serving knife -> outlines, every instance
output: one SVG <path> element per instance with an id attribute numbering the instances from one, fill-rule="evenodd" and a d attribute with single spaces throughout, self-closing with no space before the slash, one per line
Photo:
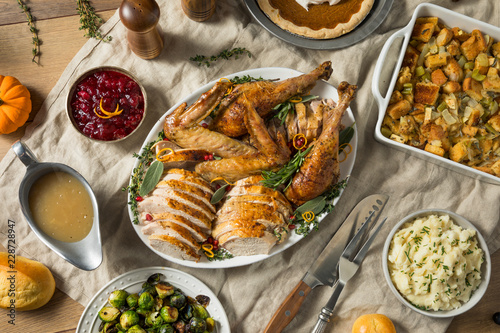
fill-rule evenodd
<path id="1" fill-rule="evenodd" d="M 346 219 L 333 222 L 334 234 L 329 242 L 310 268 L 304 276 L 283 302 L 273 316 L 265 329 L 263 333 L 279 333 L 286 327 L 299 311 L 300 307 L 304 300 L 315 286 L 326 285 L 332 287 L 338 278 L 337 273 L 337 266 L 340 256 L 350 239 L 354 234 L 357 226 L 366 221 L 371 214 L 375 223 L 390 197 L 383 194 L 374 194 L 365 198 L 356 205 Z"/>

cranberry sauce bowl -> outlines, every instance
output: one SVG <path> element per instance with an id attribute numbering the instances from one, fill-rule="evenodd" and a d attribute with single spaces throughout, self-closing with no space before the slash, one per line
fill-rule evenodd
<path id="1" fill-rule="evenodd" d="M 84 73 L 73 83 L 68 95 L 66 103 L 67 114 L 71 122 L 77 131 L 90 139 L 103 142 L 114 142 L 124 139 L 137 130 L 145 117 L 147 102 L 145 89 L 133 75 L 124 69 L 106 66 L 92 69 Z"/>

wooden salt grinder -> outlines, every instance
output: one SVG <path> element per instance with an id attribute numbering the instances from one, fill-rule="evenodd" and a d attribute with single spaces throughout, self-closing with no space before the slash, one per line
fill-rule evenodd
<path id="1" fill-rule="evenodd" d="M 158 24 L 160 13 L 160 9 L 157 3 L 153 0 L 124 0 L 119 9 L 119 15 L 122 22 L 127 29 L 127 39 L 131 50 L 138 56 L 144 59 L 152 59 L 158 56 L 161 52 L 163 48 L 163 41 Z"/>

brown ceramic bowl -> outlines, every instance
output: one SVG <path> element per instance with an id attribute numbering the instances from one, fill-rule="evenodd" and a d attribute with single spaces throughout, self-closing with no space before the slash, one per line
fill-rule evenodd
<path id="1" fill-rule="evenodd" d="M 100 142 L 115 142 L 123 140 L 133 134 L 140 126 L 145 118 L 147 107 L 146 91 L 143 86 L 135 76 L 126 70 L 118 67 L 104 66 L 88 70 L 76 79 L 71 86 L 66 101 L 66 112 L 74 128 L 82 135 L 92 140 Z"/>

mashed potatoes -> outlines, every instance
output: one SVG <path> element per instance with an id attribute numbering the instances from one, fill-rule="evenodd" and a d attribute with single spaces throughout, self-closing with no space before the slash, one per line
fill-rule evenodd
<path id="1" fill-rule="evenodd" d="M 393 236 L 388 255 L 388 265 L 392 281 L 401 294 L 410 302 L 422 310 L 449 310 L 457 308 L 469 300 L 473 291 L 477 289 L 481 281 L 481 265 L 484 260 L 483 251 L 479 248 L 475 230 L 464 229 L 454 224 L 448 215 L 439 216 L 431 215 L 426 217 L 418 218 L 411 223 L 407 223 Z"/>

